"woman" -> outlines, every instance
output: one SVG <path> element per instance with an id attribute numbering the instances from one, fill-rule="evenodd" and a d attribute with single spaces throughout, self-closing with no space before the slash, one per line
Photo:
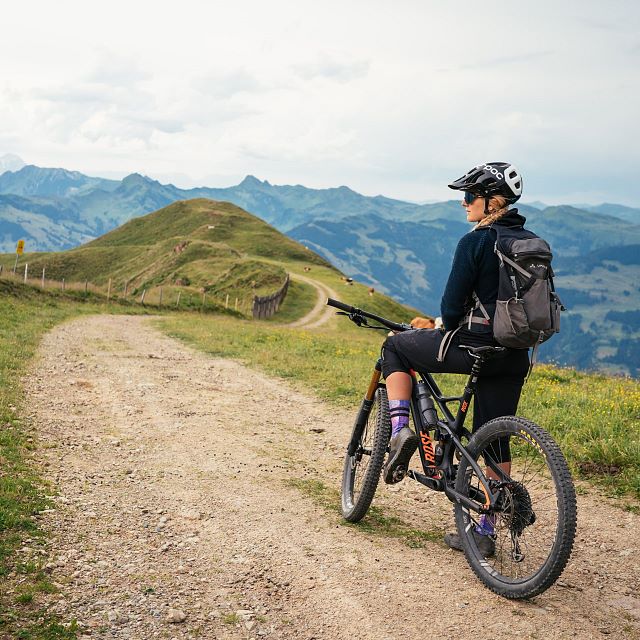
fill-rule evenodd
<path id="1" fill-rule="evenodd" d="M 412 385 L 409 369 L 437 372 L 469 374 L 474 361 L 466 350 L 457 347 L 461 344 L 476 346 L 495 344 L 491 323 L 498 291 L 498 259 L 494 252 L 495 234 L 490 228 L 495 225 L 522 226 L 526 220 L 509 206 L 520 198 L 522 191 L 522 179 L 515 166 L 502 162 L 494 162 L 477 166 L 448 186 L 452 189 L 465 192 L 461 204 L 466 209 L 467 220 L 476 226 L 458 242 L 451 270 L 441 303 L 443 329 L 409 331 L 388 337 L 383 349 L 383 372 L 386 382 L 392 426 L 389 458 L 384 469 L 384 482 L 393 483 L 401 479 L 418 444 L 418 438 L 409 425 L 409 408 Z M 478 381 L 474 407 L 473 432 L 491 418 L 515 414 L 524 380 L 529 367 L 527 349 L 509 349 L 484 363 Z M 480 551 L 487 557 L 494 554 L 493 523 L 490 517 L 483 516 L 474 533 Z M 457 534 L 447 534 L 444 541 L 453 548 L 461 550 L 462 544 Z M 500 460 L 500 465 L 507 473 L 511 470 L 508 454 Z"/>

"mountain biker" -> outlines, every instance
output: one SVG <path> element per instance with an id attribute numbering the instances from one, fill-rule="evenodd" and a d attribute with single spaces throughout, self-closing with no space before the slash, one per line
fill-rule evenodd
<path id="1" fill-rule="evenodd" d="M 514 165 L 504 162 L 490 162 L 473 168 L 448 186 L 464 193 L 462 202 L 468 221 L 475 224 L 472 230 L 461 238 L 455 251 L 451 270 L 441 302 L 442 329 L 417 329 L 389 336 L 384 345 L 382 370 L 385 377 L 392 425 L 392 435 L 388 460 L 383 470 L 385 482 L 396 483 L 398 470 L 406 471 L 410 460 L 418 445 L 418 437 L 408 425 L 412 380 L 409 370 L 422 370 L 434 373 L 452 373 L 469 374 L 473 363 L 471 355 L 457 345 L 495 345 L 491 323 L 474 306 L 474 293 L 492 319 L 498 292 L 498 259 L 494 252 L 495 234 L 491 232 L 491 225 L 515 226 L 524 224 L 525 219 L 509 206 L 521 198 L 523 179 Z M 515 415 L 522 387 L 529 368 L 528 349 L 508 349 L 483 363 L 477 385 L 473 422 L 474 432 L 488 420 L 505 415 Z M 486 558 L 494 554 L 494 521 L 490 515 L 483 515 L 473 534 L 480 551 Z M 500 442 L 497 453 L 498 464 L 506 473 L 510 473 L 510 455 L 507 437 L 506 442 Z M 462 550 L 462 543 L 458 534 L 445 534 L 445 541 L 451 548 Z M 496 478 L 496 474 L 488 469 L 486 476 Z"/>

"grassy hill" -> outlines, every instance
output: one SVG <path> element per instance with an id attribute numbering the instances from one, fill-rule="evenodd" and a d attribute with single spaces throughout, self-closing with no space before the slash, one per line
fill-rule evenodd
<path id="1" fill-rule="evenodd" d="M 233 203 L 257 215 L 328 260 L 340 270 L 408 304 L 419 305 L 432 315 L 439 314 L 439 303 L 455 244 L 467 228 L 459 201 L 419 204 L 359 194 L 345 186 L 331 189 L 309 189 L 301 185 L 273 185 L 249 175 L 240 184 L 225 188 L 180 189 L 134 173 L 119 181 L 88 177 L 77 172 L 29 166 L 0 175 L 0 250 L 12 251 L 18 239 L 25 239 L 28 249 L 61 251 L 91 240 L 132 218 L 189 198 L 205 198 Z M 639 265 L 616 261 L 617 248 L 640 244 L 640 210 L 613 204 L 578 207 L 518 203 L 518 208 L 528 219 L 528 226 L 552 244 L 557 285 L 568 309 L 562 333 L 551 343 L 544 344 L 539 355 L 545 361 L 615 373 L 639 375 L 640 342 L 637 315 L 640 310 L 637 284 Z M 198 305 L 199 289 L 204 288 L 213 295 L 248 300 L 248 290 L 255 281 L 258 293 L 268 292 L 284 275 L 278 268 L 268 272 L 260 265 L 245 264 L 225 277 L 224 285 L 213 289 L 206 276 L 220 277 L 234 257 L 224 246 L 216 256 L 211 233 L 196 239 L 207 243 L 204 249 L 194 241 L 187 247 L 177 280 L 194 283 L 192 306 Z M 158 262 L 146 270 L 112 247 L 104 248 L 103 264 L 117 258 L 122 269 L 116 274 L 121 290 L 130 270 L 135 272 L 134 291 L 159 283 L 168 286 L 164 271 L 172 267 L 166 247 L 159 247 L 162 259 L 143 240 L 141 262 Z M 603 265 L 585 270 L 578 264 L 583 258 L 592 263 L 598 258 Z M 199 264 L 191 258 L 203 249 L 211 259 Z M 235 250 L 253 257 L 251 247 L 231 246 Z M 626 312 L 622 324 L 611 313 Z M 259 264 L 270 259 L 263 255 L 258 257 Z M 178 291 L 164 291 L 175 299 Z M 105 273 L 100 267 L 97 278 Z"/>
<path id="2" fill-rule="evenodd" d="M 316 280 L 333 288 L 342 287 L 352 304 L 367 305 L 378 313 L 385 313 L 408 320 L 419 312 L 380 294 L 371 299 L 366 286 L 356 284 L 345 288 L 341 273 L 325 260 L 309 249 L 281 233 L 260 219 L 231 204 L 202 198 L 177 202 L 145 216 L 132 219 L 116 229 L 80 247 L 60 252 L 25 254 L 20 260 L 19 273 L 28 262 L 30 276 L 38 279 L 44 268 L 47 280 L 59 282 L 64 278 L 67 288 L 88 281 L 106 293 L 108 281 L 112 280 L 111 298 L 122 296 L 126 282 L 129 299 L 147 289 L 146 303 L 158 304 L 158 288 L 163 287 L 164 303 L 171 305 L 180 291 L 182 306 L 197 306 L 204 291 L 211 302 L 229 300 L 232 306 L 236 298 L 244 302 L 240 309 L 247 315 L 247 303 L 255 295 L 266 295 L 279 290 L 288 274 L 306 273 Z M 294 280 L 278 315 L 274 316 L 275 321 L 292 321 L 313 308 L 317 293 L 310 285 Z M 13 268 L 15 254 L 0 255 L 0 264 L 7 271 Z"/>
<path id="3" fill-rule="evenodd" d="M 33 253 L 24 255 L 20 263 L 29 263 L 29 273 L 37 277 L 45 268 L 46 278 L 67 283 L 88 281 L 104 287 L 111 278 L 115 291 L 121 291 L 127 281 L 130 294 L 162 285 L 170 291 L 176 289 L 245 298 L 254 295 L 264 295 L 276 291 L 283 283 L 290 268 L 317 267 L 332 268 L 326 261 L 254 216 L 233 205 L 204 199 L 177 202 L 148 215 L 134 219 L 101 237 L 77 248 L 57 253 Z M 13 255 L 0 256 L 0 262 L 6 270 L 13 266 Z"/>

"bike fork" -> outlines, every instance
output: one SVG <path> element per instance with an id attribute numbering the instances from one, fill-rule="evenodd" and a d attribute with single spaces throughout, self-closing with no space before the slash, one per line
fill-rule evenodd
<path id="1" fill-rule="evenodd" d="M 375 366 L 368 389 L 361 405 L 355 421 L 351 439 L 347 448 L 347 456 L 354 456 L 359 446 L 360 440 L 365 427 L 372 407 L 374 402 L 375 393 L 378 387 L 381 376 L 381 360 L 378 360 Z"/>

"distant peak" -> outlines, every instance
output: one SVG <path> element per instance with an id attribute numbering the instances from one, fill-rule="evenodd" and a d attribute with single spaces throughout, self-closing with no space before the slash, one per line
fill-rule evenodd
<path id="1" fill-rule="evenodd" d="M 150 178 L 139 173 L 135 172 L 123 178 L 122 183 L 125 184 L 152 184 L 156 182 Z"/>
<path id="2" fill-rule="evenodd" d="M 252 175 L 247 175 L 242 181 L 239 186 L 258 186 L 263 184 L 259 179 Z"/>

